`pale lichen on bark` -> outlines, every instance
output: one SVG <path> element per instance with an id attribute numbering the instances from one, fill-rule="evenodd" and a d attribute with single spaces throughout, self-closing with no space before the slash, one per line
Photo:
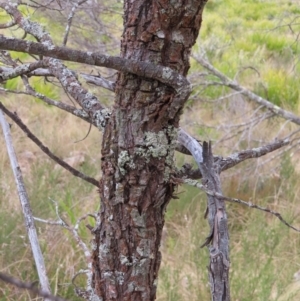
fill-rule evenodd
<path id="1" fill-rule="evenodd" d="M 119 153 L 118 160 L 118 164 L 119 170 L 122 175 L 125 175 L 126 173 L 125 165 L 127 165 L 132 169 L 136 168 L 135 167 L 135 165 L 133 161 L 131 156 L 129 155 L 128 151 L 122 151 Z"/>
<path id="2" fill-rule="evenodd" d="M 146 162 L 149 162 L 151 158 L 158 158 L 165 159 L 165 163 L 164 180 L 168 181 L 174 165 L 174 153 L 176 148 L 177 142 L 177 130 L 174 126 L 169 126 L 165 129 L 156 133 L 154 132 L 145 132 L 144 134 L 143 145 L 135 148 L 134 154 L 145 158 Z"/>

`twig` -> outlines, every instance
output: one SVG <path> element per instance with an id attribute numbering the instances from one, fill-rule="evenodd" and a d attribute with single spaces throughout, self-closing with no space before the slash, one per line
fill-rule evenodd
<path id="1" fill-rule="evenodd" d="M 226 197 L 220 194 L 207 189 L 204 185 L 200 184 L 198 181 L 189 179 L 185 179 L 187 180 L 184 180 L 184 183 L 198 188 L 204 191 L 205 193 L 218 198 L 229 202 L 236 203 L 252 208 L 253 208 L 269 213 L 275 216 L 284 224 L 288 227 L 300 233 L 300 229 L 297 228 L 289 224 L 281 215 L 281 214 L 268 208 L 259 206 L 260 205 L 253 204 L 252 202 L 248 202 L 235 198 Z"/>
<path id="2" fill-rule="evenodd" d="M 85 79 L 87 83 L 90 83 L 95 85 L 100 86 L 106 89 L 114 92 L 115 90 L 115 86 L 116 86 L 115 82 L 110 81 L 100 76 L 101 75 L 95 76 L 83 73 L 80 73 L 81 76 Z"/>
<path id="3" fill-rule="evenodd" d="M 207 60 L 200 56 L 193 56 L 194 59 L 205 68 L 210 71 L 210 72 L 221 80 L 223 85 L 227 86 L 239 92 L 250 99 L 250 100 L 255 102 L 260 105 L 262 105 L 269 110 L 275 114 L 298 125 L 300 125 L 300 117 L 288 111 L 283 109 L 267 100 L 250 91 L 237 83 L 237 81 L 232 80 L 226 76 L 210 64 Z"/>
<path id="4" fill-rule="evenodd" d="M 225 158 L 221 158 L 220 160 L 221 170 L 223 171 L 228 169 L 246 160 L 247 159 L 253 158 L 257 158 L 263 156 L 280 148 L 290 143 L 289 139 L 285 139 L 283 140 L 279 140 L 269 144 L 256 148 L 246 150 L 236 153 L 232 154 L 229 156 Z"/>
<path id="5" fill-rule="evenodd" d="M 33 89 L 27 89 L 27 87 L 26 86 L 27 91 L 12 90 L 3 88 L 0 87 L 0 91 L 2 91 L 6 93 L 12 93 L 17 94 L 30 95 L 35 97 L 41 100 L 47 104 L 50 105 L 54 106 L 58 108 L 74 115 L 75 116 L 80 118 L 85 121 L 89 123 L 91 122 L 89 117 L 87 113 L 83 110 L 69 105 L 59 101 L 54 100 L 38 92 L 37 92 Z M 31 85 L 30 88 L 32 88 Z"/>
<path id="6" fill-rule="evenodd" d="M 54 77 L 54 74 L 50 72 L 50 70 L 45 68 L 41 68 L 31 64 L 35 64 L 38 62 L 35 62 L 27 64 L 18 67 L 22 68 L 22 73 L 16 73 L 14 68 L 8 67 L 0 66 L 0 77 L 4 80 L 15 78 L 21 74 L 25 74 L 29 77 L 35 76 L 40 77 Z M 102 87 L 113 92 L 115 91 L 115 82 L 111 81 L 108 80 L 99 75 L 96 76 L 94 75 L 78 72 L 71 70 L 71 71 L 76 77 L 76 74 L 80 75 L 83 79 L 84 78 L 87 83 L 94 84 L 94 85 Z M 27 65 L 33 65 L 28 68 L 27 69 Z M 5 76 L 3 76 L 3 71 L 5 71 Z M 26 67 L 21 67 L 24 66 Z"/>
<path id="7" fill-rule="evenodd" d="M 22 173 L 17 160 L 12 142 L 9 125 L 6 121 L 3 113 L 0 108 L 0 122 L 2 127 L 8 154 L 10 159 L 11 166 L 13 171 L 21 205 L 22 207 L 26 228 L 28 235 L 34 259 L 42 289 L 46 292 L 50 294 L 51 292 L 48 278 L 46 274 L 46 270 L 43 256 L 40 247 L 35 226 L 30 205 L 27 194 L 22 175 Z"/>
<path id="8" fill-rule="evenodd" d="M 97 180 L 84 174 L 71 166 L 52 153 L 29 129 L 28 128 L 17 115 L 10 112 L 0 101 L 0 108 L 18 125 L 27 135 L 40 149 L 52 159 L 65 169 L 75 176 L 80 178 L 92 184 L 97 187 L 99 187 L 99 184 Z"/>
<path id="9" fill-rule="evenodd" d="M 86 259 L 87 265 L 87 270 L 83 270 L 87 278 L 87 285 L 86 290 L 79 289 L 75 284 L 74 281 L 78 274 L 83 274 L 82 269 L 74 275 L 72 279 L 72 283 L 74 284 L 76 292 L 81 296 L 84 294 L 93 295 L 93 290 L 91 285 L 92 283 L 92 276 L 93 278 L 91 259 L 91 253 L 87 246 L 83 241 L 79 235 L 78 230 L 80 223 L 88 217 L 93 217 L 97 222 L 97 216 L 90 213 L 86 214 L 78 219 L 73 227 L 69 225 L 66 221 L 64 221 L 60 215 L 59 211 L 58 204 L 54 199 L 50 199 L 54 204 L 56 213 L 58 220 L 56 221 L 46 220 L 38 218 L 35 218 L 37 221 L 51 225 L 56 225 L 61 226 L 69 231 L 79 246 L 83 251 Z"/>
<path id="10" fill-rule="evenodd" d="M 63 46 L 66 46 L 68 38 L 72 23 L 73 19 L 74 16 L 77 8 L 82 4 L 86 2 L 87 2 L 87 0 L 83 0 L 78 3 L 75 3 L 71 10 L 71 11 L 68 17 L 67 24 L 63 40 Z"/>
<path id="11" fill-rule="evenodd" d="M 7 275 L 0 272 L 0 279 L 5 282 L 13 285 L 17 287 L 22 289 L 26 289 L 31 291 L 40 296 L 52 301 L 68 301 L 68 300 L 51 294 L 43 289 L 41 290 L 35 287 L 35 285 L 31 283 L 25 282 L 23 282 L 17 279 Z"/>

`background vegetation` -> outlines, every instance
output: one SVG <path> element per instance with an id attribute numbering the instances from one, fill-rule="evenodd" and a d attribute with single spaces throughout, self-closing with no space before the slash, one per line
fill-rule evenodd
<path id="1" fill-rule="evenodd" d="M 300 31 L 300 9 L 297 1 L 275 1 L 210 0 L 206 7 L 199 41 L 194 49 L 195 54 L 205 51 L 208 58 L 219 70 L 265 98 L 299 115 L 299 89 L 300 65 L 298 59 L 300 52 L 298 38 Z M 240 206 L 228 204 L 228 210 L 231 244 L 231 292 L 233 301 L 298 300 L 297 290 L 300 284 L 292 278 L 300 268 L 299 252 L 300 246 L 299 234 L 289 229 L 272 216 Z M 206 196 L 194 188 L 182 186 L 178 191 L 178 199 L 173 199 L 168 208 L 166 225 L 162 246 L 163 259 L 159 279 L 158 301 L 210 300 L 207 276 L 208 251 L 200 247 L 208 232 L 207 222 L 203 217 L 206 206 Z M 193 93 L 182 118 L 182 125 L 201 140 L 213 140 L 215 154 L 225 155 L 241 149 L 261 145 L 277 136 L 284 137 L 294 126 L 277 119 L 264 119 L 256 123 L 250 122 L 256 107 L 239 95 L 223 96 L 233 92 L 221 86 L 205 85 L 205 71 L 193 60 L 189 79 L 196 84 L 196 78 L 204 77 L 203 85 L 195 84 Z M 55 208 L 51 199 L 58 202 L 61 215 L 72 225 L 83 215 L 99 209 L 99 194 L 93 186 L 71 176 L 50 160 L 13 124 L 12 133 L 17 153 L 25 179 L 34 215 L 41 218 L 56 220 Z M 224 195 L 248 200 L 280 212 L 293 225 L 300 227 L 299 186 L 299 148 L 294 147 L 285 152 L 279 151 L 266 157 L 240 165 L 222 175 Z M 76 143 L 87 134 L 89 126 L 82 121 L 45 105 L 40 101 L 27 96 L 6 94 L 0 91 L 0 99 L 19 115 L 38 137 L 55 153 L 86 173 L 100 179 L 101 137 L 96 129 L 92 129 L 86 140 Z M 0 271 L 9 273 L 25 281 L 34 281 L 38 279 L 28 243 L 18 198 L 3 139 L 0 134 Z M 60 227 L 37 223 L 39 235 L 53 292 L 73 300 L 79 300 L 74 293 L 71 279 L 85 264 L 83 253 L 68 232 Z M 107 42 L 107 53 L 117 53 L 110 43 L 121 36 L 121 30 L 111 23 L 113 13 L 117 24 L 121 24 L 121 4 L 112 3 L 111 10 L 102 11 L 104 24 L 108 25 L 106 34 L 96 37 Z M 37 300 L 31 294 L 0 284 L 0 300 Z M 32 83 L 42 93 L 54 99 L 69 101 L 60 89 L 35 78 Z M 95 37 L 82 26 L 74 29 L 70 46 L 83 48 L 81 43 L 75 41 L 76 32 L 83 32 L 79 39 L 91 42 Z M 60 23 L 50 22 L 50 31 L 56 41 L 62 41 Z M 102 89 L 89 86 L 109 104 L 113 96 Z M 80 234 L 88 244 L 91 237 L 84 221 L 80 228 Z M 31 15 L 37 20 L 48 23 L 48 15 L 38 13 Z M 17 88 L 20 83 L 15 79 L 4 84 L 7 89 Z M 192 159 L 178 154 L 177 159 L 178 167 Z M 78 286 L 85 286 L 85 278 L 79 275 L 75 281 Z"/>

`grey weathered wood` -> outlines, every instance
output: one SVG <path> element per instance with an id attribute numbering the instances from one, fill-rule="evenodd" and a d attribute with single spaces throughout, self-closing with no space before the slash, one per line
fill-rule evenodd
<path id="1" fill-rule="evenodd" d="M 212 301 L 230 301 L 229 276 L 229 269 L 230 265 L 229 254 L 229 237 L 227 223 L 227 218 L 225 204 L 224 200 L 219 196 L 222 195 L 220 176 L 221 166 L 219 162 L 214 160 L 211 143 L 203 142 L 203 146 L 200 145 L 197 140 L 192 137 L 180 128 L 178 138 L 179 143 L 181 144 L 190 151 L 197 163 L 203 179 L 203 185 L 210 191 L 214 191 L 218 196 L 207 193 L 207 209 L 206 216 L 207 216 L 210 228 L 210 232 L 202 246 L 208 246 L 210 255 L 210 262 L 208 266 L 209 280 L 211 288 Z"/>
<path id="2" fill-rule="evenodd" d="M 42 290 L 46 293 L 51 294 L 49 282 L 46 272 L 46 269 L 43 256 L 40 247 L 32 213 L 25 186 L 22 175 L 16 156 L 12 142 L 9 125 L 6 121 L 2 110 L 0 110 L 0 123 L 2 127 L 4 137 L 9 157 L 15 180 L 23 213 L 24 214 L 25 224 L 32 251 L 36 266 Z"/>

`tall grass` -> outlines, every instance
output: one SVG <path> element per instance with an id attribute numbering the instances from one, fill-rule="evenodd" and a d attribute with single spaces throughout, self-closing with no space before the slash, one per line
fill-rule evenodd
<path id="1" fill-rule="evenodd" d="M 299 53 L 298 45 L 287 26 L 278 27 L 300 12 L 298 6 L 292 1 L 279 1 L 280 5 L 265 1 L 232 1 L 210 0 L 205 11 L 201 39 L 195 48 L 204 47 L 210 60 L 224 73 L 232 77 L 237 75 L 240 82 L 273 102 L 287 107 L 299 114 L 299 66 L 294 59 Z M 231 257 L 231 292 L 233 301 L 262 300 L 299 300 L 299 296 L 289 297 L 294 273 L 300 270 L 299 252 L 300 248 L 299 234 L 289 229 L 273 216 L 263 212 L 228 203 L 227 208 L 229 222 Z M 195 188 L 184 186 L 178 189 L 178 199 L 172 200 L 167 211 L 162 248 L 163 259 L 159 276 L 158 301 L 210 300 L 207 270 L 208 250 L 200 247 L 209 231 L 207 223 L 203 216 L 206 206 L 206 196 Z M 25 179 L 32 208 L 36 217 L 53 220 L 57 218 L 52 199 L 58 203 L 62 217 L 71 224 L 84 214 L 99 210 L 99 196 L 95 188 L 81 180 L 73 177 L 47 158 L 14 124 L 12 133 L 16 150 Z M 225 155 L 237 150 L 256 146 L 277 136 L 278 130 L 283 137 L 293 126 L 288 125 L 282 129 L 279 120 L 265 121 L 256 127 L 247 128 L 230 139 L 231 126 L 243 121 L 251 115 L 254 107 L 237 96 L 228 100 L 211 104 L 200 100 L 212 100 L 229 91 L 221 87 L 209 87 L 194 99 L 190 101 L 182 118 L 182 125 L 200 139 L 213 140 L 214 153 Z M 300 226 L 299 209 L 299 176 L 298 151 L 294 150 L 263 165 L 265 158 L 245 163 L 221 175 L 224 195 L 251 201 L 279 212 L 295 226 Z M 100 179 L 100 153 L 101 135 L 95 128 L 83 142 L 75 143 L 86 135 L 90 126 L 76 118 L 44 105 L 39 101 L 25 97 L 4 95 L 1 100 L 17 113 L 32 130 L 53 152 L 63 158 L 74 157 L 74 152 L 79 152 L 85 158 L 77 168 L 95 178 Z M 0 186 L 0 271 L 14 275 L 24 281 L 38 281 L 29 246 L 19 203 L 3 140 L 0 134 Z M 74 294 L 71 278 L 86 265 L 83 253 L 68 232 L 61 227 L 37 223 L 38 232 L 53 292 L 73 300 L 81 300 Z M 38 300 L 35 296 L 0 283 L 0 300 Z M 34 84 L 45 94 L 54 98 L 62 97 L 59 90 L 52 89 L 37 80 Z M 87 245 L 92 237 L 83 222 L 79 231 Z M 177 155 L 177 167 L 193 160 L 182 155 Z M 20 83 L 16 80 L 6 82 L 7 88 L 13 89 Z M 80 275 L 76 280 L 76 285 L 84 286 L 86 280 Z M 259 74 L 243 68 L 249 65 L 255 67 Z M 192 62 L 192 73 L 200 70 L 199 66 Z M 195 87 L 195 95 L 201 88 Z M 300 29 L 295 25 L 295 32 Z M 104 101 L 108 103 L 106 95 Z"/>

